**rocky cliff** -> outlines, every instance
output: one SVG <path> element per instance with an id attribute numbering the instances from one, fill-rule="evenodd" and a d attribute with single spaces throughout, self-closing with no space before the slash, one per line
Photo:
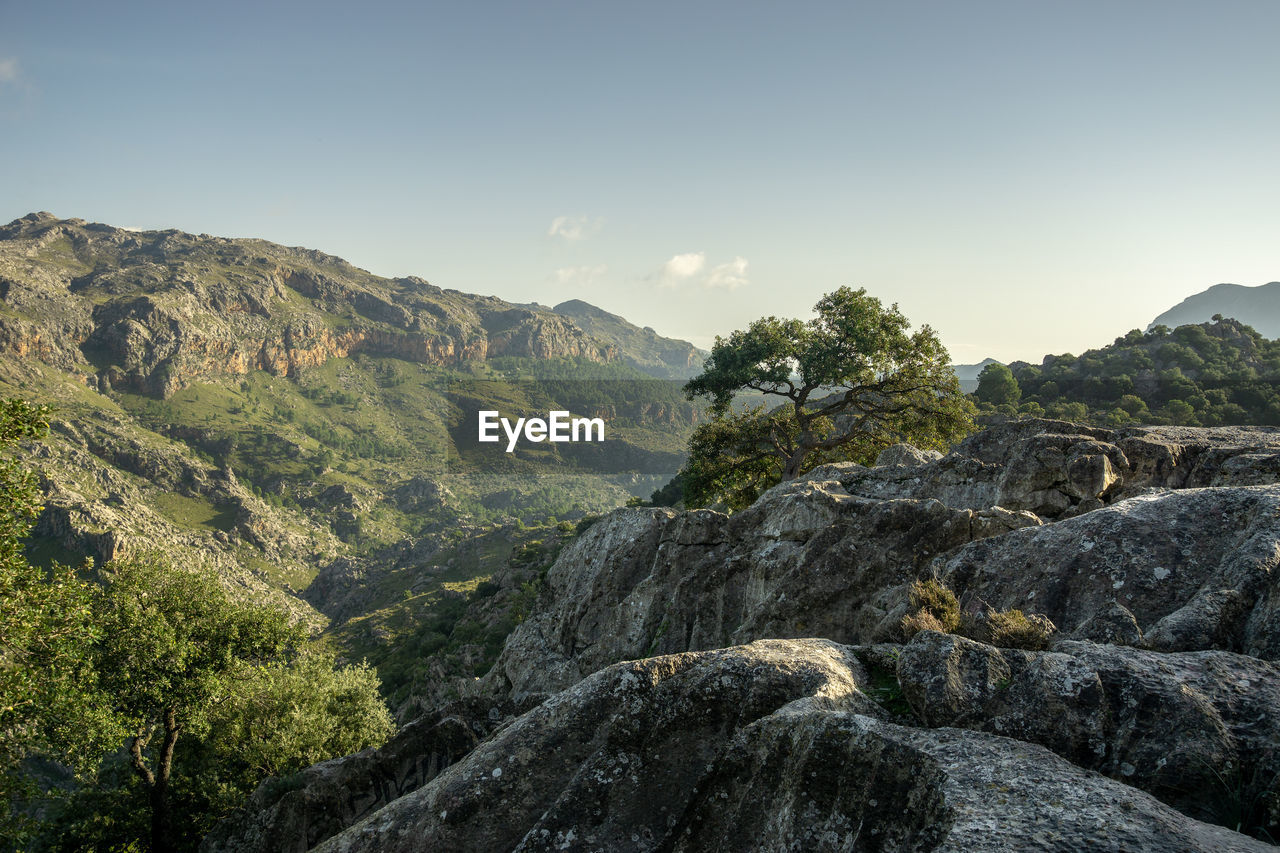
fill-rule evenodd
<path id="1" fill-rule="evenodd" d="M 176 231 L 138 232 L 36 212 L 0 228 L 0 350 L 78 372 L 100 385 L 166 397 L 192 382 L 260 370 L 285 376 L 357 353 L 391 356 L 424 364 L 451 365 L 499 356 L 540 358 L 579 357 L 594 361 L 617 360 L 618 348 L 592 338 L 562 315 L 435 287 L 420 278 L 384 279 L 317 251 L 279 246 L 260 240 L 219 238 Z"/>
<path id="2" fill-rule="evenodd" d="M 274 850 L 267 841 L 316 820 L 308 799 L 346 780 L 363 790 L 370 762 L 406 784 L 368 795 L 348 826 L 308 835 L 292 849 L 417 850 L 425 838 L 440 850 L 881 850 L 1270 850 L 1235 828 L 1266 837 L 1280 831 L 1280 582 L 1280 431 L 1265 428 L 1096 430 L 1052 421 L 1021 421 L 990 428 L 943 457 L 895 447 L 875 467 L 836 464 L 774 489 L 741 514 L 621 509 L 589 528 L 551 567 L 533 611 L 510 636 L 495 668 L 477 686 L 471 718 L 487 732 L 451 765 L 405 776 L 399 738 L 379 754 L 331 763 L 319 779 L 269 802 L 263 796 L 205 840 L 208 850 Z M 1008 648 L 926 629 L 909 639 L 901 632 L 912 582 L 926 577 L 945 581 L 972 618 L 1016 608 L 1056 627 L 1046 649 Z"/>

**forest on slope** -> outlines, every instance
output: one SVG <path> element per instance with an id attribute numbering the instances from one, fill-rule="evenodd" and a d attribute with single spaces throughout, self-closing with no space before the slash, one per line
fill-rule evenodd
<path id="1" fill-rule="evenodd" d="M 1039 366 L 1024 362 L 988 365 L 983 371 L 975 397 L 985 413 L 1042 416 L 1109 426 L 1136 424 L 1204 426 L 1280 424 L 1280 340 L 1268 340 L 1246 324 L 1219 315 L 1210 322 L 1176 327 L 1157 325 L 1145 332 L 1134 329 L 1109 345 L 1080 354 L 1047 355 Z"/>

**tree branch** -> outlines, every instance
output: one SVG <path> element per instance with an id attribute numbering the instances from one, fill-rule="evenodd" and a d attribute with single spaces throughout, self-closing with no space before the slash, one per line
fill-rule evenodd
<path id="1" fill-rule="evenodd" d="M 145 723 L 139 726 L 138 734 L 131 738 L 130 747 L 130 753 L 132 757 L 132 766 L 149 788 L 155 785 L 155 776 L 146 765 L 143 757 L 142 751 L 149 739 L 149 735 L 145 732 L 148 727 Z"/>

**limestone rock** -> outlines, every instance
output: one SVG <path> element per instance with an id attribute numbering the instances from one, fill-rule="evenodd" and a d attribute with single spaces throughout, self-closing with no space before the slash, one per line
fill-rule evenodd
<path id="1" fill-rule="evenodd" d="M 1154 492 L 1049 525 L 1027 528 L 965 545 L 938 563 L 940 577 L 966 602 L 978 599 L 997 609 L 1017 608 L 1046 614 L 1067 637 L 1099 637 L 1097 619 L 1120 605 L 1135 619 L 1134 630 L 1126 630 L 1129 640 L 1163 650 L 1224 649 L 1268 659 L 1280 658 L 1280 583 L 1274 568 L 1280 559 L 1280 487 L 1272 485 Z"/>
<path id="2" fill-rule="evenodd" d="M 1014 513 L 952 509 L 935 500 L 875 500 L 849 495 L 835 482 L 798 481 L 769 490 L 754 506 L 730 517 L 706 510 L 681 514 L 663 509 L 620 509 L 602 519 L 563 552 L 549 572 L 536 608 L 513 632 L 485 682 L 492 690 L 517 696 L 560 691 L 607 664 L 654 654 L 709 649 L 766 638 L 817 635 L 847 643 L 872 642 L 892 636 L 906 608 L 906 589 L 937 556 L 980 537 L 994 535 L 1039 520 Z"/>
<path id="3" fill-rule="evenodd" d="M 743 647 L 624 663 L 607 668 L 521 717 L 426 784 L 316 847 L 327 853 L 418 851 L 429 838 L 431 849 L 445 851 L 586 850 L 628 851 L 924 849 L 949 851 L 1044 850 L 1265 850 L 1262 843 L 1188 818 L 1135 789 L 1071 765 L 1042 748 L 983 733 L 953 729 L 917 730 L 891 725 L 858 688 L 866 677 L 848 649 L 821 640 L 760 642 Z"/>
<path id="4" fill-rule="evenodd" d="M 1051 653 L 1003 650 L 959 637 L 925 631 L 918 634 L 903 649 L 896 668 L 906 700 L 929 726 L 956 726 L 995 733 L 1044 746 L 1078 766 L 1095 770 L 1150 792 L 1189 814 L 1211 817 L 1207 808 L 1247 780 L 1260 780 L 1259 801 L 1270 809 L 1270 824 L 1280 821 L 1280 665 L 1220 651 L 1161 653 L 1077 641 L 1060 642 Z"/>
<path id="5" fill-rule="evenodd" d="M 94 379 L 116 389 L 167 397 L 195 381 L 241 376 L 257 369 L 289 377 L 333 359 L 368 353 L 430 364 L 449 365 L 496 356 L 565 357 L 611 362 L 620 358 L 617 346 L 591 337 L 565 317 L 546 310 L 533 310 L 494 299 L 443 291 L 419 279 L 382 279 L 323 253 L 247 240 L 234 240 L 170 231 L 134 232 L 107 226 L 43 216 L 25 217 L 0 228 L 0 295 L 7 310 L 0 320 L 0 351 L 38 359 L 64 370 L 93 374 L 91 363 L 103 367 Z"/>
<path id="6" fill-rule="evenodd" d="M 888 466 L 893 467 L 913 467 L 941 459 L 943 454 L 937 451 L 919 449 L 909 444 L 899 443 L 883 450 L 877 457 L 875 463 L 876 467 Z"/>

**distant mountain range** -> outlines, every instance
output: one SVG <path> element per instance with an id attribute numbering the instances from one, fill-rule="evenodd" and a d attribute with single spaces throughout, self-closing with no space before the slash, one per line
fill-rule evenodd
<path id="1" fill-rule="evenodd" d="M 977 389 L 979 376 L 984 368 L 993 363 L 999 363 L 996 359 L 987 358 L 976 364 L 953 364 L 952 367 L 960 383 L 961 390 L 966 393 L 971 393 Z"/>
<path id="2" fill-rule="evenodd" d="M 1205 323 L 1216 315 L 1232 318 L 1252 327 L 1268 339 L 1280 338 L 1280 280 L 1253 287 L 1229 283 L 1218 284 L 1191 296 L 1156 317 L 1147 329 L 1163 325 L 1173 328 L 1183 325 Z"/>

